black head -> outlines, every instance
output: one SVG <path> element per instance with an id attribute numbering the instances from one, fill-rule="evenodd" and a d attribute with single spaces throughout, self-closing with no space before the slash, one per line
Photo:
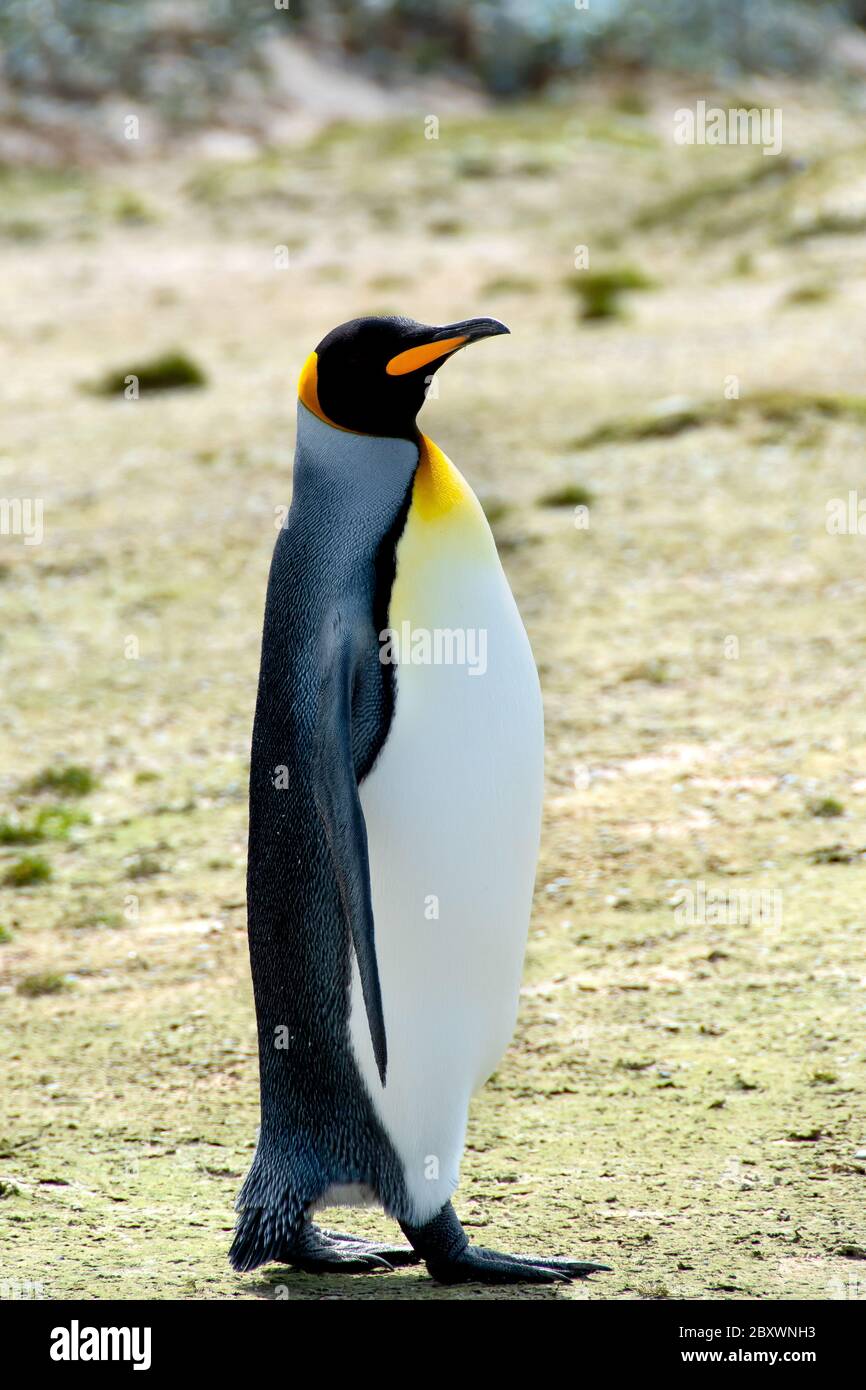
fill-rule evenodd
<path id="1" fill-rule="evenodd" d="M 477 318 L 440 327 L 428 326 L 403 317 L 363 317 L 338 326 L 323 339 L 305 365 L 299 389 L 300 400 L 329 422 L 358 433 L 414 440 L 417 436 L 415 421 L 433 374 L 456 350 L 480 339 L 510 332 L 497 319 Z"/>

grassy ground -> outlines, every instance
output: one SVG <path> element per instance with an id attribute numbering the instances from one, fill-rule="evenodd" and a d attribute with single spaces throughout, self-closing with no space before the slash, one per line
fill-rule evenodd
<path id="1" fill-rule="evenodd" d="M 0 1293 L 40 1286 L 45 1297 L 538 1298 L 863 1297 L 864 1094 L 866 739 L 862 697 L 866 617 L 863 536 L 827 534 L 826 504 L 863 484 L 866 151 L 847 112 L 819 93 L 779 91 L 757 99 L 785 110 L 785 151 L 677 148 L 669 140 L 678 95 L 609 93 L 577 108 L 515 110 L 466 123 L 443 119 L 438 142 L 425 140 L 423 122 L 330 131 L 303 147 L 224 167 L 176 159 L 97 172 L 0 176 L 0 344 L 4 405 L 0 493 L 45 500 L 44 542 L 2 536 L 1 873 L 32 882 L 0 887 L 3 1057 L 0 1175 L 5 1228 Z M 540 1292 L 439 1290 L 418 1272 L 317 1281 L 272 1267 L 242 1279 L 226 1265 L 234 1196 L 250 1159 L 258 1115 L 254 1025 L 244 931 L 245 779 L 264 589 L 279 507 L 289 501 L 296 374 L 306 353 L 335 322 L 382 310 L 439 322 L 492 312 L 514 333 L 449 365 L 423 425 L 467 474 L 488 507 L 541 670 L 547 713 L 548 790 L 542 855 L 518 1033 L 497 1075 L 474 1103 L 458 1207 L 476 1239 L 508 1249 L 571 1251 L 615 1266 L 590 1284 Z M 124 399 L 88 387 L 175 348 L 206 372 L 206 385 Z M 617 284 L 641 271 L 653 287 L 602 298 L 622 316 L 579 320 L 585 289 L 573 264 L 577 245 Z M 707 893 L 765 893 L 772 908 L 686 914 L 676 906 L 702 882 Z M 342 1224 L 364 1232 L 389 1229 L 376 1214 L 350 1214 Z M 95 786 L 60 776 L 70 765 L 90 771 Z"/>

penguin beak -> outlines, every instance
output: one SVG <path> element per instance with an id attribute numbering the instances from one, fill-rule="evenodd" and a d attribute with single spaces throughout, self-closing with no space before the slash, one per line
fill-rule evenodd
<path id="1" fill-rule="evenodd" d="M 403 375 L 421 368 L 431 362 L 449 355 L 463 347 L 486 338 L 510 333 L 509 328 L 499 321 L 491 318 L 476 318 L 444 326 L 425 336 L 424 341 L 396 355 L 386 364 L 386 373 L 391 376 Z"/>
<path id="2" fill-rule="evenodd" d="M 476 318 L 445 326 L 438 330 L 434 337 L 433 341 L 458 337 L 463 339 L 462 346 L 490 337 L 510 333 L 508 327 L 498 320 L 491 318 Z"/>

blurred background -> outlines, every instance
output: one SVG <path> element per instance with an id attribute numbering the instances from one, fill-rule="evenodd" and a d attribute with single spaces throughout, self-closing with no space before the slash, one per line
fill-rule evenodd
<path id="1" fill-rule="evenodd" d="M 434 324 L 493 313 L 513 334 L 449 365 L 421 421 L 482 497 L 534 648 L 545 694 L 548 781 L 542 853 L 518 1032 L 500 1071 L 475 1103 L 459 1201 L 466 1226 L 486 1244 L 580 1252 L 615 1266 L 603 1283 L 545 1292 L 485 1290 L 483 1297 L 863 1298 L 863 1270 L 866 742 L 863 712 L 866 230 L 866 6 L 859 3 L 456 3 L 101 3 L 96 0 L 7 0 L 0 13 L 0 1004 L 6 1063 L 0 1106 L 0 1187 L 8 1224 L 0 1281 L 3 1297 L 274 1297 L 457 1298 L 414 1272 L 316 1282 L 272 1268 L 241 1280 L 226 1265 L 234 1196 L 250 1159 L 258 1112 L 254 1022 L 245 937 L 246 778 L 265 585 L 275 534 L 290 498 L 297 374 L 306 355 L 333 325 L 362 313 L 401 312 Z M 754 110 L 750 141 L 679 141 L 684 117 Z M 357 1230 L 387 1230 L 375 1213 L 356 1214 Z"/>

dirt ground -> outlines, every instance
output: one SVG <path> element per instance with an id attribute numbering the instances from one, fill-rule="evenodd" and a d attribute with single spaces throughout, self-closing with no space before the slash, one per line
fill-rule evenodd
<path id="1" fill-rule="evenodd" d="M 0 876 L 32 880 L 0 887 L 2 1295 L 59 1298 L 523 1299 L 864 1298 L 866 781 L 864 535 L 828 531 L 828 503 L 865 488 L 866 148 L 841 97 L 800 87 L 718 93 L 719 104 L 782 107 L 784 151 L 674 145 L 672 112 L 695 92 L 608 90 L 572 104 L 442 119 L 436 141 L 422 119 L 331 128 L 303 144 L 221 164 L 183 154 L 80 172 L 0 173 L 2 409 L 0 495 L 44 501 L 44 539 L 1 535 Z M 441 1290 L 419 1271 L 318 1280 L 272 1266 L 241 1278 L 227 1266 L 234 1198 L 251 1156 L 257 1122 L 257 1063 L 244 919 L 245 784 L 266 574 L 281 510 L 290 497 L 296 377 L 305 355 L 332 325 L 363 312 L 403 312 L 432 323 L 494 313 L 513 333 L 449 364 L 421 423 L 468 477 L 488 509 L 540 668 L 546 703 L 548 779 L 543 844 L 518 1030 L 498 1072 L 474 1103 L 457 1209 L 476 1240 L 505 1249 L 570 1253 L 614 1266 L 588 1283 L 541 1290 Z M 100 395 L 92 384 L 170 349 L 185 351 L 207 375 L 198 389 Z M 589 273 L 640 271 L 652 284 L 614 297 L 619 315 L 581 321 L 579 246 L 588 247 Z M 345 1229 L 390 1232 L 382 1216 L 341 1214 Z"/>

